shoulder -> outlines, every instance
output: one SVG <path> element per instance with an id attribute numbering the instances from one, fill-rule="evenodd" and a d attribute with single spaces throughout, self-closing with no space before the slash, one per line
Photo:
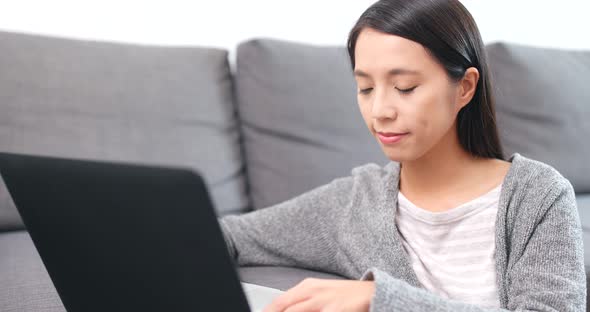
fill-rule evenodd
<path id="1" fill-rule="evenodd" d="M 370 175 L 379 174 L 384 175 L 399 172 L 399 162 L 389 161 L 382 165 L 372 162 L 366 163 L 352 168 L 350 173 L 354 176 L 355 175 L 372 174 Z"/>
<path id="2" fill-rule="evenodd" d="M 527 219 L 537 222 L 550 211 L 564 217 L 574 217 L 578 215 L 574 189 L 570 181 L 551 165 L 515 153 L 511 158 L 513 163 L 505 182 L 506 192 L 509 208 L 517 211 L 521 214 L 525 215 Z"/>
<path id="3" fill-rule="evenodd" d="M 351 177 L 357 180 L 363 180 L 377 182 L 382 182 L 389 179 L 397 177 L 399 173 L 400 168 L 399 163 L 390 161 L 382 165 L 372 162 L 357 166 L 351 169 Z"/>
<path id="4" fill-rule="evenodd" d="M 353 193 L 357 194 L 361 194 L 366 198 L 377 198 L 381 196 L 391 188 L 396 187 L 394 182 L 398 180 L 400 164 L 398 162 L 389 161 L 381 165 L 371 162 L 352 168 L 349 178 L 353 186 Z"/>
<path id="5" fill-rule="evenodd" d="M 511 168 L 509 176 L 518 187 L 540 192 L 549 191 L 555 192 L 572 191 L 573 193 L 573 188 L 569 180 L 562 175 L 557 169 L 550 165 L 541 161 L 526 157 L 518 153 L 514 153 L 511 157 L 513 169 Z"/>

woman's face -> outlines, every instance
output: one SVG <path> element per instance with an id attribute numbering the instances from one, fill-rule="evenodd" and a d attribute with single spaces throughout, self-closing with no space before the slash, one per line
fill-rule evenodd
<path id="1" fill-rule="evenodd" d="M 400 162 L 420 158 L 440 142 L 444 142 L 443 137 L 456 134 L 455 122 L 457 114 L 464 104 L 457 102 L 458 84 L 451 81 L 444 69 L 427 51 L 421 44 L 401 37 L 376 31 L 370 28 L 364 28 L 359 35 L 355 47 L 355 77 L 358 88 L 358 103 L 363 117 L 372 135 L 376 138 L 389 159 Z M 393 142 L 391 137 L 383 142 L 378 133 L 403 133 L 397 142 Z"/>

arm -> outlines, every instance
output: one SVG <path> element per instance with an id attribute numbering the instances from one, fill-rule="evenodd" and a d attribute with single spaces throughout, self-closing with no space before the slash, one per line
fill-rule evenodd
<path id="1" fill-rule="evenodd" d="M 426 290 L 413 287 L 375 268 L 368 269 L 360 280 L 374 280 L 376 288 L 371 304 L 371 312 L 386 311 L 538 311 L 586 311 L 586 284 L 584 264 L 582 232 L 573 187 L 568 182 L 559 187 L 553 188 L 546 198 L 551 204 L 534 229 L 529 239 L 523 254 L 506 273 L 507 284 L 508 310 L 481 307 L 443 298 Z"/>
<path id="2" fill-rule="evenodd" d="M 327 272 L 334 272 L 335 263 L 333 259 L 337 249 L 333 223 L 349 207 L 352 195 L 354 176 L 335 179 L 329 183 L 311 190 L 296 197 L 270 207 L 240 215 L 225 216 L 219 220 L 230 253 L 237 265 L 265 265 L 292 266 Z"/>

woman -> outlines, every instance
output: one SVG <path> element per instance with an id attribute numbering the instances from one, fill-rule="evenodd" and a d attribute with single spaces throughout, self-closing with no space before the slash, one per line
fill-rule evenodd
<path id="1" fill-rule="evenodd" d="M 586 291 L 581 228 L 573 189 L 569 181 L 550 166 L 515 153 L 505 162 L 497 133 L 491 84 L 482 41 L 473 18 L 457 0 L 380 0 L 364 12 L 350 33 L 348 49 L 358 89 L 358 104 L 368 128 L 392 162 L 383 167 L 369 164 L 352 169 L 351 176 L 343 177 L 280 204 L 240 216 L 227 216 L 220 220 L 230 252 L 239 265 L 272 265 L 293 266 L 334 273 L 357 280 L 344 281 L 307 279 L 277 298 L 265 311 L 493 311 L 518 310 L 549 311 L 585 311 Z"/>

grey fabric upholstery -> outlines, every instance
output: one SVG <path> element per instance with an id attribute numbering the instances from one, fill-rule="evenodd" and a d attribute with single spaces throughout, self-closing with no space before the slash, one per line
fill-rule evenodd
<path id="1" fill-rule="evenodd" d="M 314 278 L 331 279 L 345 279 L 345 278 L 337 275 L 296 268 L 266 266 L 255 266 L 251 267 L 240 267 L 239 270 L 240 280 L 244 282 L 255 284 L 278 289 L 285 291 L 293 287 L 306 278 L 310 277 Z"/>
<path id="2" fill-rule="evenodd" d="M 49 276 L 27 232 L 22 231 L 0 233 L 0 311 L 39 312 L 61 312 L 65 310 Z"/>
<path id="3" fill-rule="evenodd" d="M 371 136 L 361 116 L 356 99 L 356 86 L 344 47 L 323 47 L 266 39 L 246 41 L 238 46 L 237 53 L 236 87 L 238 108 L 243 131 L 250 192 L 254 208 L 263 208 L 293 197 L 317 186 L 324 184 L 337 177 L 349 174 L 350 168 L 369 162 L 384 164 L 388 160 L 381 151 L 376 139 Z"/>
<path id="4" fill-rule="evenodd" d="M 583 229 L 584 233 L 584 241 L 585 261 L 587 272 L 590 272 L 590 194 L 577 194 L 576 196 L 578 208 Z"/>
<path id="5" fill-rule="evenodd" d="M 584 257 L 586 268 L 587 292 L 587 297 L 590 292 L 590 194 L 578 194 L 576 197 L 577 201 L 578 209 L 584 233 Z M 590 311 L 590 303 L 587 303 L 587 311 Z"/>
<path id="6" fill-rule="evenodd" d="M 74 40 L 1 32 L 0 77 L 0 151 L 175 166 L 189 167 L 202 172 L 210 189 L 214 202 L 220 214 L 245 211 L 249 205 L 245 191 L 244 165 L 239 144 L 239 134 L 233 102 L 232 80 L 226 51 L 212 48 L 184 47 L 161 47 Z M 0 212 L 7 210 L 6 200 L 1 200 Z M 12 225 L 15 220 L 5 220 L 0 223 Z M 3 216 L 14 215 L 2 212 Z"/>
<path id="7" fill-rule="evenodd" d="M 517 151 L 523 155 L 552 165 L 570 180 L 577 193 L 590 192 L 590 180 L 587 176 L 590 172 L 590 144 L 587 143 L 590 136 L 590 89 L 586 86 L 590 75 L 590 51 L 570 51 L 541 48 L 501 43 L 487 45 L 497 104 L 497 117 L 501 140 L 507 156 Z"/>

